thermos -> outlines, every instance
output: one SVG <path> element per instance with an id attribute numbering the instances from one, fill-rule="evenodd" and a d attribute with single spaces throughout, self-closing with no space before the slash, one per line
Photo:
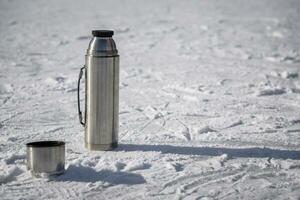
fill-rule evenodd
<path id="1" fill-rule="evenodd" d="M 85 147 L 90 150 L 110 150 L 116 148 L 118 143 L 118 128 L 119 124 L 118 120 L 119 100 L 119 55 L 114 41 L 112 37 L 114 32 L 110 30 L 93 30 L 92 33 L 93 37 L 89 44 L 85 58 L 85 65 L 80 70 L 78 82 L 78 105 L 79 121 L 85 128 Z M 80 107 L 80 81 L 84 73 L 85 75 L 85 107 L 84 120 Z"/>

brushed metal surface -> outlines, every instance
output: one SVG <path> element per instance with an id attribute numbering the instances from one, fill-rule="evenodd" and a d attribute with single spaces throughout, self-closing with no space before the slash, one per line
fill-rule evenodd
<path id="1" fill-rule="evenodd" d="M 53 175 L 57 175 L 63 173 L 65 170 L 65 143 L 60 141 L 41 141 L 37 142 L 34 142 L 26 144 L 27 154 L 27 169 L 31 171 L 31 173 L 35 176 L 39 176 L 40 174 Z"/>
<path id="2" fill-rule="evenodd" d="M 88 150 L 110 150 L 117 147 L 119 119 L 118 115 L 119 105 L 119 58 L 114 40 L 110 37 L 100 38 L 95 36 L 91 41 L 87 50 L 85 65 L 85 83 L 86 89 L 85 93 L 86 97 L 85 104 L 85 145 Z"/>
<path id="3" fill-rule="evenodd" d="M 112 37 L 93 37 L 89 44 L 89 46 L 87 50 L 87 55 L 98 56 L 116 56 L 118 55 L 118 51 L 117 50 L 116 45 Z"/>
<path id="4" fill-rule="evenodd" d="M 103 150 L 112 150 L 116 148 L 117 148 L 118 144 L 115 142 L 116 143 L 106 144 L 97 144 L 85 143 L 85 148 L 87 148 L 87 149 L 92 151 Z"/>
<path id="5" fill-rule="evenodd" d="M 113 116 L 114 102 L 113 104 L 114 96 L 114 57 L 101 58 L 101 59 L 91 56 L 87 56 L 86 67 L 87 79 L 86 86 L 87 84 L 86 97 L 87 108 L 86 125 L 86 142 L 96 144 L 108 144 L 113 142 L 112 134 L 113 128 Z"/>
<path id="6" fill-rule="evenodd" d="M 119 123 L 119 75 L 119 56 L 118 56 L 114 58 L 114 103 L 113 120 L 113 142 L 116 143 L 118 142 Z"/>

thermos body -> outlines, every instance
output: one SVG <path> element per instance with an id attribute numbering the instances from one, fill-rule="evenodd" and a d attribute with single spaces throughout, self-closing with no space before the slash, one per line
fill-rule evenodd
<path id="1" fill-rule="evenodd" d="M 113 33 L 112 31 L 93 31 L 94 36 L 89 45 L 85 59 L 84 73 L 85 75 L 85 119 L 83 123 L 80 108 L 80 102 L 78 102 L 79 108 L 79 115 L 81 123 L 85 126 L 85 147 L 90 150 L 110 150 L 117 147 L 118 139 L 118 132 L 119 120 L 118 116 L 119 108 L 119 57 L 114 40 L 111 37 Z M 82 73 L 79 78 L 79 83 L 81 77 Z M 79 92 L 78 94 L 78 100 L 79 98 Z"/>
<path id="2" fill-rule="evenodd" d="M 87 55 L 86 58 L 86 75 L 85 73 L 86 81 L 86 102 L 85 107 L 86 111 L 85 136 L 85 147 L 91 150 L 108 150 L 117 146 L 118 130 L 118 118 L 119 96 L 119 56 L 109 57 L 99 57 Z"/>

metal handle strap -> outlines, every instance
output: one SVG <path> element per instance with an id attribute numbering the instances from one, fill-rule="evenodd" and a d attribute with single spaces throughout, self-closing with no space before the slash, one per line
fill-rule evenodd
<path id="1" fill-rule="evenodd" d="M 85 126 L 85 122 L 83 122 L 82 111 L 81 113 L 80 104 L 80 81 L 82 77 L 83 73 L 83 71 L 85 68 L 85 66 L 83 66 L 80 70 L 79 76 L 78 83 L 77 91 L 78 109 L 79 120 L 82 125 Z"/>

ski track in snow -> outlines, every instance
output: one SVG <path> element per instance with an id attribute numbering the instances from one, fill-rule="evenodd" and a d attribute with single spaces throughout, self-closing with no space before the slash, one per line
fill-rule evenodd
<path id="1" fill-rule="evenodd" d="M 291 0 L 283 1 L 275 0 L 243 2 L 234 0 L 224 1 L 139 1 L 127 0 L 125 4 L 119 0 L 109 1 L 33 1 L 2 0 L 0 4 L 0 110 L 0 199 L 219 199 L 300 199 L 300 116 L 299 111 L 300 75 L 300 34 L 299 17 L 300 2 Z M 103 152 L 89 152 L 84 149 L 84 131 L 78 122 L 76 91 L 79 68 L 84 64 L 84 56 L 93 29 L 114 29 L 116 43 L 121 57 L 120 84 L 120 121 L 119 146 L 115 151 Z M 39 140 L 66 140 L 66 173 L 57 177 L 33 178 L 26 168 L 26 142 Z M 82 83 L 80 91 L 84 97 L 84 87 Z"/>

